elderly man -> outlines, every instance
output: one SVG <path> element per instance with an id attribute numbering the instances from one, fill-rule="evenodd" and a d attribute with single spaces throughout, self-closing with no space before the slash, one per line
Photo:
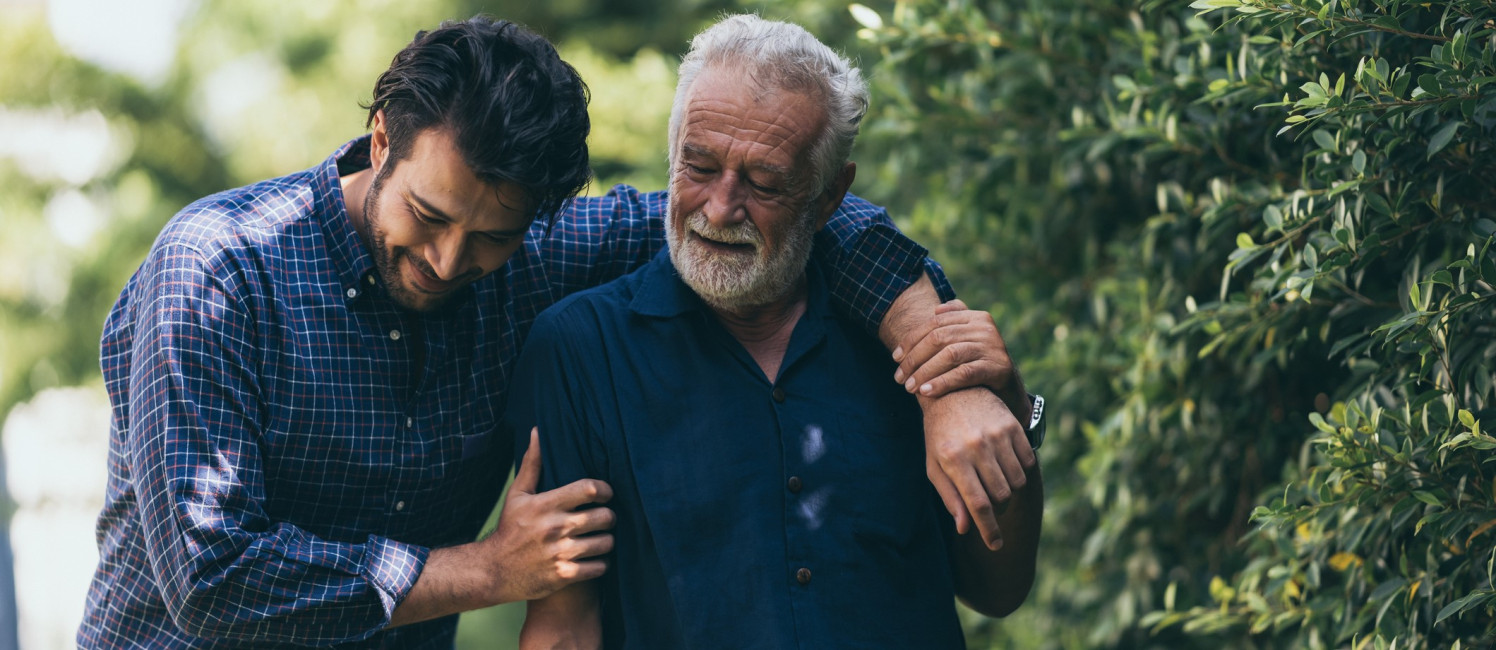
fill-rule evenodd
<path id="1" fill-rule="evenodd" d="M 963 647 L 953 595 L 991 615 L 1004 615 L 1022 603 L 1031 585 L 1042 510 L 1042 481 L 1036 467 L 1000 520 L 1005 542 L 992 551 L 975 535 L 958 536 L 925 477 L 918 408 L 913 398 L 886 380 L 892 364 L 879 358 L 877 341 L 829 309 L 826 267 L 810 257 L 813 236 L 840 206 L 856 172 L 847 159 L 868 99 L 858 71 L 799 27 L 735 15 L 700 34 L 683 62 L 670 127 L 671 189 L 666 231 L 669 250 L 635 273 L 562 301 L 539 317 L 517 369 L 509 416 L 523 432 L 538 423 L 543 487 L 594 477 L 611 484 L 616 517 L 613 568 L 605 576 L 531 603 L 521 640 L 522 647 L 698 648 Z"/>

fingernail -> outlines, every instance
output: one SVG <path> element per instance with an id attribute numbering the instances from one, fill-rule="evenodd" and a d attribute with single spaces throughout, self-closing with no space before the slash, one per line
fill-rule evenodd
<path id="1" fill-rule="evenodd" d="M 896 371 L 894 378 L 897 383 L 903 383 L 905 379 L 904 376 L 904 372 L 901 368 Z"/>
<path id="2" fill-rule="evenodd" d="M 913 377 L 909 377 L 904 383 L 905 390 L 909 392 L 913 392 L 915 385 Z"/>
<path id="3" fill-rule="evenodd" d="M 923 394 L 928 395 L 932 393 L 933 389 L 932 384 L 927 383 L 920 386 L 920 392 Z"/>
<path id="4" fill-rule="evenodd" d="M 894 350 L 892 354 L 894 361 L 902 361 L 904 354 L 902 346 L 897 346 Z"/>

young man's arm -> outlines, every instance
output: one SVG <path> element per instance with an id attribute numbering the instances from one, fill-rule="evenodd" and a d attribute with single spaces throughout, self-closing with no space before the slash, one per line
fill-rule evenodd
<path id="1" fill-rule="evenodd" d="M 161 592 L 171 618 L 184 633 L 203 638 L 257 643 L 330 644 L 365 639 L 387 626 L 398 608 L 399 623 L 460 611 L 472 604 L 472 583 L 439 585 L 441 569 L 460 548 L 435 551 L 373 534 L 358 543 L 325 539 L 267 514 L 265 463 L 259 452 L 261 395 L 254 321 L 239 272 L 221 256 L 204 255 L 192 246 L 167 241 L 154 249 L 139 273 L 144 287 L 135 293 L 129 411 L 131 418 L 125 459 L 139 499 L 148 571 Z M 524 499 L 500 527 L 509 531 L 467 548 L 486 568 L 488 600 L 533 597 L 586 577 L 555 575 L 556 558 L 570 539 L 554 540 L 550 520 L 568 515 L 574 501 L 594 499 L 590 489 Z"/>

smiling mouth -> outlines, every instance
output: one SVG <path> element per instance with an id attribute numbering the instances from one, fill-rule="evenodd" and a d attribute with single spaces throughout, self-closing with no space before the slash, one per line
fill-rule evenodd
<path id="1" fill-rule="evenodd" d="M 698 243 L 714 251 L 739 254 L 752 253 L 756 250 L 752 243 L 734 243 L 722 242 L 707 238 L 692 230 L 689 235 Z"/>

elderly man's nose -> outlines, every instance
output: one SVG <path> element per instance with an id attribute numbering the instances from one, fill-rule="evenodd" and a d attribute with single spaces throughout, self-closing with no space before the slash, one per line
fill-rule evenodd
<path id="1" fill-rule="evenodd" d="M 712 184 L 705 213 L 712 225 L 720 227 L 733 225 L 746 219 L 746 209 L 744 204 L 747 194 L 736 175 L 727 175 Z"/>

